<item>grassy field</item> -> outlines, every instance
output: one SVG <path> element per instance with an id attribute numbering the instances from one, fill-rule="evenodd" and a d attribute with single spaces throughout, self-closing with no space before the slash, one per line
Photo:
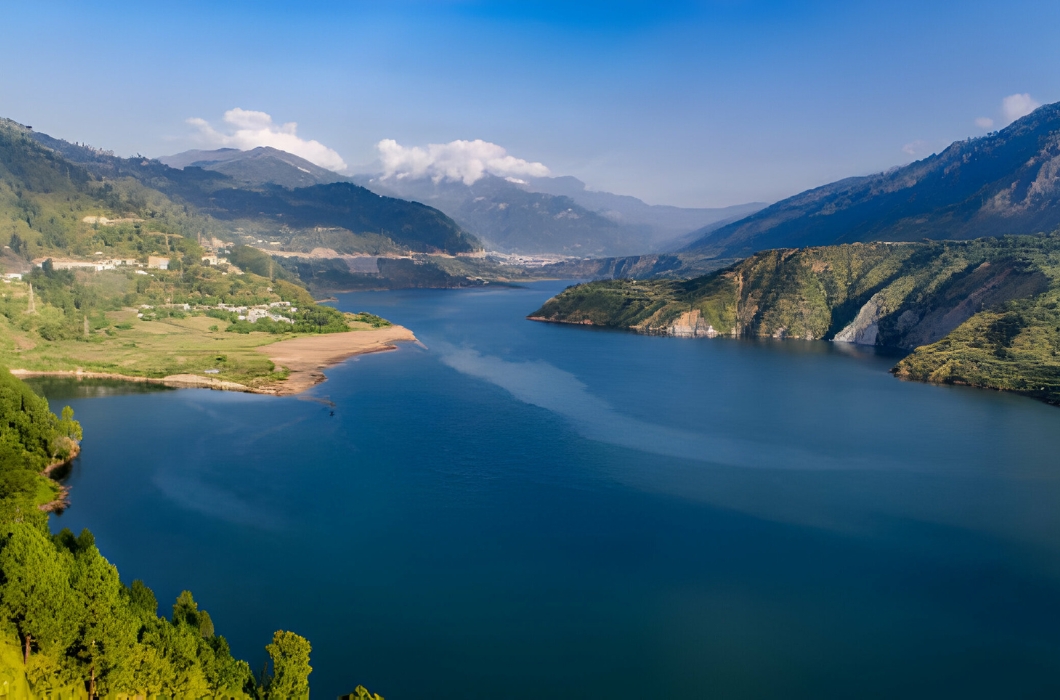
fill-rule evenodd
<path id="1" fill-rule="evenodd" d="M 303 334 L 236 333 L 224 331 L 225 321 L 192 312 L 181 318 L 166 318 L 148 321 L 139 319 L 135 308 L 106 312 L 104 320 L 94 322 L 88 336 L 65 340 L 46 341 L 31 331 L 22 329 L 18 316 L 11 319 L 0 316 L 0 363 L 14 369 L 37 371 L 69 371 L 78 370 L 157 378 L 178 374 L 195 374 L 254 386 L 286 377 L 286 370 L 275 368 L 270 360 L 255 348 Z M 6 293 L 25 303 L 26 285 L 4 285 Z M 350 321 L 351 332 L 373 329 L 373 318 L 367 317 L 365 321 Z M 219 370 L 207 375 L 206 370 Z"/>

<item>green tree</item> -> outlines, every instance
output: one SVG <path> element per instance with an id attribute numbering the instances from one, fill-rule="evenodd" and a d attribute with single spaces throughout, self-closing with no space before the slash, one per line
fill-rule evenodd
<path id="1" fill-rule="evenodd" d="M 79 538 L 56 538 L 73 546 L 74 562 L 72 580 L 72 589 L 80 610 L 81 628 L 73 651 L 83 664 L 83 672 L 88 678 L 90 696 L 133 690 L 135 684 L 134 667 L 130 663 L 141 625 L 124 596 L 117 570 L 101 556 L 90 532 L 84 530 Z"/>
<path id="2" fill-rule="evenodd" d="M 79 441 L 83 439 L 83 432 L 80 423 L 74 419 L 74 410 L 69 406 L 65 406 L 61 412 L 61 418 L 57 427 L 58 432 L 63 436 Z"/>
<path id="3" fill-rule="evenodd" d="M 273 669 L 272 677 L 266 680 L 264 697 L 268 700 L 300 700 L 309 698 L 309 688 L 308 677 L 312 669 L 309 663 L 311 647 L 307 639 L 288 631 L 277 631 L 274 635 L 272 643 L 265 647 L 272 661 Z"/>
<path id="4" fill-rule="evenodd" d="M 36 527 L 25 523 L 8 523 L 8 531 L 0 553 L 0 572 L 3 584 L 0 588 L 0 616 L 14 625 L 24 648 L 24 660 L 28 663 L 35 644 L 39 651 L 54 659 L 61 657 L 77 637 L 81 621 L 80 610 L 70 585 L 69 560 L 58 555 L 50 539 Z"/>

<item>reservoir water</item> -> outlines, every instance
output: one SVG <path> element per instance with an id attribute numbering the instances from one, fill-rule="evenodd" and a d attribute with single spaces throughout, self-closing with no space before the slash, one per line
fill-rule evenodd
<path id="1" fill-rule="evenodd" d="M 392 700 L 429 698 L 980 697 L 1058 696 L 1060 683 L 1060 410 L 1011 394 L 901 382 L 886 373 L 897 358 L 827 343 L 672 339 L 528 322 L 523 318 L 564 285 L 544 283 L 516 289 L 341 294 L 339 308 L 372 311 L 411 328 L 423 343 L 341 364 L 304 400 L 193 390 L 132 393 L 60 383 L 42 384 L 55 409 L 70 402 L 85 429 L 84 451 L 70 477 L 72 505 L 52 527 L 88 528 L 127 582 L 140 577 L 155 590 L 165 614 L 181 589 L 190 589 L 241 658 L 260 671 L 273 630 L 290 629 L 312 640 L 313 697 L 328 699 L 362 684 Z"/>

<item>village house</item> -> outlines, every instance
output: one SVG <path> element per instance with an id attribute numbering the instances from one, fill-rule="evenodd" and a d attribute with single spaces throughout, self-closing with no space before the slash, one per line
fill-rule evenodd
<path id="1" fill-rule="evenodd" d="M 165 257 L 153 256 L 148 256 L 148 268 L 164 270 L 168 270 L 170 259 Z"/>

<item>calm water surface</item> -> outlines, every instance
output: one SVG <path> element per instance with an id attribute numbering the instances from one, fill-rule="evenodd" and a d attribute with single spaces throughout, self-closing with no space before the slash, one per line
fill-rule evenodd
<path id="1" fill-rule="evenodd" d="M 84 451 L 71 477 L 73 505 L 53 527 L 92 528 L 101 549 L 127 579 L 142 578 L 156 591 L 165 613 L 182 588 L 190 588 L 241 657 L 260 670 L 273 630 L 292 629 L 313 641 L 313 696 L 331 698 L 362 683 L 391 700 L 406 698 L 827 697 L 1056 697 L 1060 681 L 1060 409 L 993 392 L 899 382 L 886 373 L 896 358 L 822 343 L 668 339 L 534 323 L 522 318 L 563 286 L 551 282 L 521 289 L 343 294 L 340 308 L 376 312 L 414 330 L 423 343 L 334 367 L 310 396 L 335 403 L 190 390 L 83 397 L 63 383 L 47 386 L 54 408 L 69 401 L 85 427 Z"/>

